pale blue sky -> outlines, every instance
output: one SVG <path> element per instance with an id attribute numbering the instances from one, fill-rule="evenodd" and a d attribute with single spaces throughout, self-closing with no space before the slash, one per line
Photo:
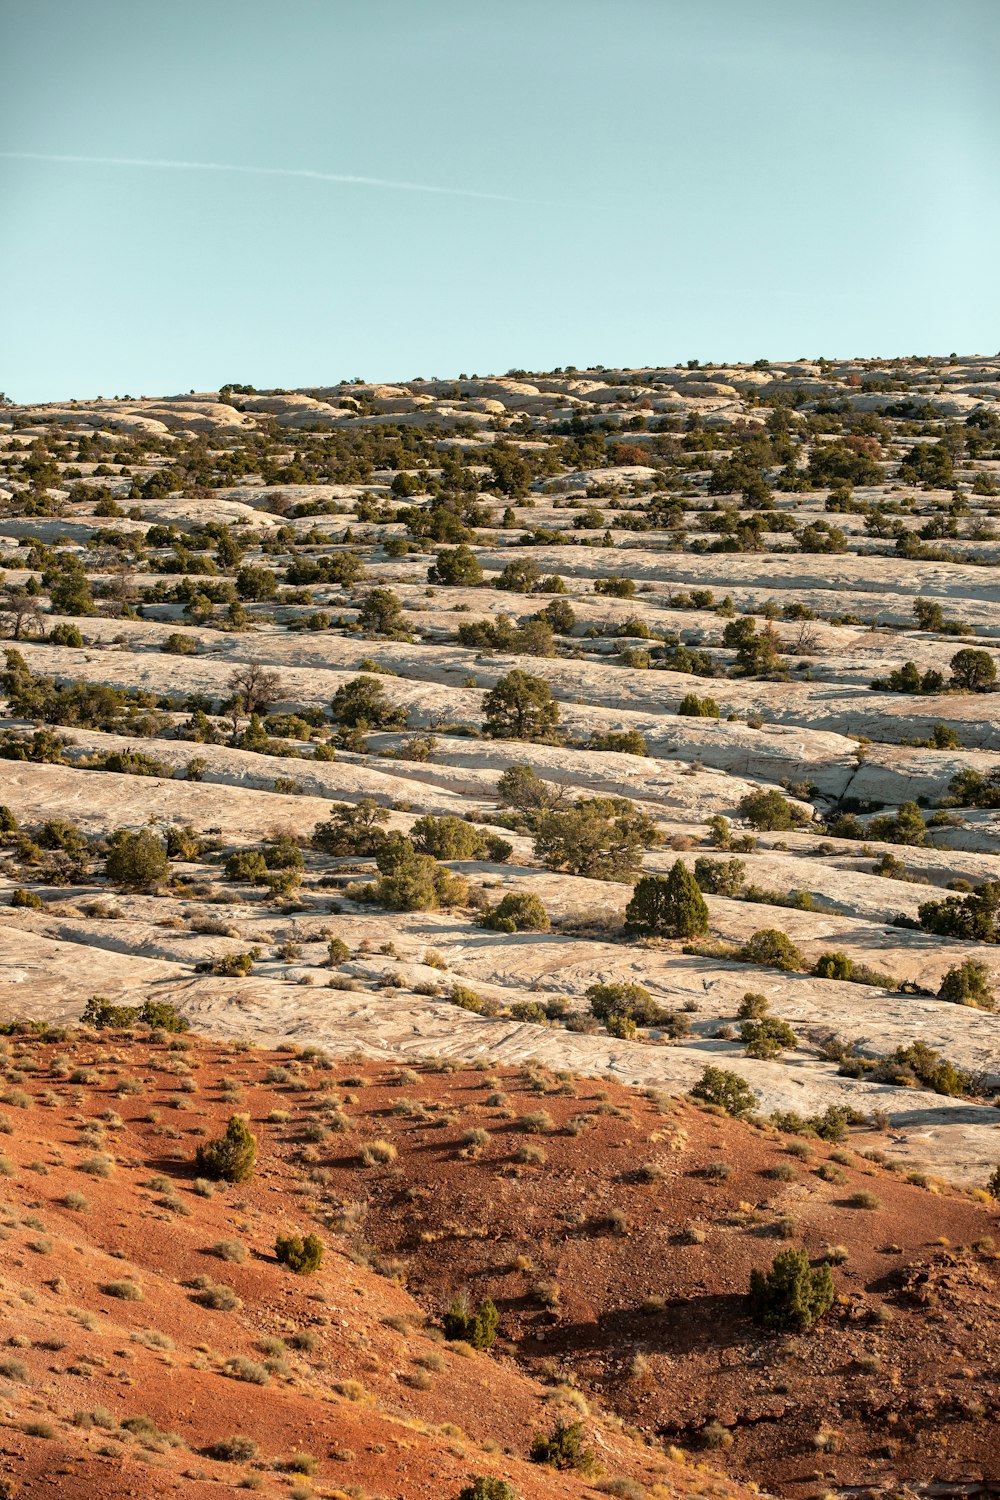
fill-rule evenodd
<path id="1" fill-rule="evenodd" d="M 1000 0 L 281 0 L 0 0 L 0 152 L 221 164 L 374 178 L 452 190 L 440 193 L 278 174 L 0 157 L 0 387 L 19 400 L 214 388 L 225 380 L 286 386 L 566 365 L 995 350 L 1000 346 Z"/>

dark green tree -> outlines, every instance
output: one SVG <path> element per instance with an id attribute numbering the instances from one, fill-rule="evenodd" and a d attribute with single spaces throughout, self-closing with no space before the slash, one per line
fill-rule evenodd
<path id="1" fill-rule="evenodd" d="M 428 583 L 444 586 L 457 587 L 477 587 L 483 583 L 483 571 L 472 549 L 464 543 L 452 549 L 444 548 L 437 555 L 435 563 L 428 569 Z"/>
<path id="2" fill-rule="evenodd" d="M 754 1321 L 769 1329 L 780 1331 L 807 1331 L 831 1309 L 834 1299 L 834 1288 L 829 1265 L 825 1262 L 815 1269 L 810 1266 L 808 1255 L 802 1250 L 788 1249 L 776 1255 L 769 1270 L 754 1269 L 751 1273 L 748 1300 L 750 1314 Z"/>
<path id="3" fill-rule="evenodd" d="M 483 704 L 485 729 L 494 738 L 534 741 L 552 740 L 560 717 L 559 705 L 553 701 L 548 682 L 515 668 L 499 679 L 494 688 L 485 695 Z"/>
<path id="4" fill-rule="evenodd" d="M 341 726 L 363 730 L 394 728 L 406 724 L 406 709 L 394 707 L 386 696 L 383 686 L 377 677 L 363 674 L 352 679 L 337 690 L 331 704 L 331 715 Z"/>
<path id="5" fill-rule="evenodd" d="M 963 692 L 984 692 L 993 690 L 997 679 L 997 669 L 993 658 L 988 651 L 971 648 L 962 648 L 951 658 L 950 665 L 952 676 L 950 685 Z"/>
<path id="6" fill-rule="evenodd" d="M 452 1341 L 461 1340 L 480 1350 L 489 1350 L 495 1342 L 499 1324 L 499 1313 L 491 1299 L 485 1299 L 474 1311 L 466 1295 L 461 1295 L 453 1301 L 443 1319 L 443 1329 L 446 1339 Z"/>
<path id="7" fill-rule="evenodd" d="M 512 807 L 521 812 L 528 812 L 549 809 L 559 800 L 560 793 L 558 789 L 538 776 L 532 767 L 524 763 L 518 763 L 509 767 L 500 776 L 497 786 L 497 799 L 500 807 Z"/>
<path id="8" fill-rule="evenodd" d="M 196 1165 L 200 1173 L 210 1178 L 235 1183 L 246 1181 L 252 1176 L 256 1160 L 257 1142 L 244 1116 L 232 1115 L 229 1121 L 224 1136 L 198 1146 L 196 1152 Z"/>
<path id="9" fill-rule="evenodd" d="M 683 862 L 677 859 L 667 876 L 645 875 L 636 883 L 625 913 L 626 928 L 630 932 L 641 935 L 683 938 L 701 935 L 708 930 L 709 918 L 708 909 L 695 877 Z"/>
<path id="10" fill-rule="evenodd" d="M 389 812 L 370 798 L 361 798 L 357 804 L 333 804 L 331 816 L 327 821 L 317 824 L 312 835 L 313 846 L 334 857 L 375 855 L 384 837 L 382 827 L 389 819 Z"/>
<path id="11" fill-rule="evenodd" d="M 406 617 L 399 599 L 392 589 L 378 587 L 371 590 L 363 597 L 357 618 L 358 623 L 365 634 L 398 639 L 408 634 Z"/>
<path id="12" fill-rule="evenodd" d="M 149 888 L 165 877 L 169 869 L 169 862 L 166 850 L 161 840 L 148 830 L 137 831 L 119 830 L 113 835 L 105 864 L 105 873 L 108 880 L 114 884 L 136 890 Z"/>
<path id="13" fill-rule="evenodd" d="M 594 879 L 624 880 L 633 878 L 640 868 L 644 850 L 660 841 L 655 825 L 646 815 L 637 813 L 628 799 L 594 798 L 579 800 L 572 809 L 543 812 L 535 818 L 534 854 L 537 860 L 550 870 L 560 870 Z"/>
<path id="14" fill-rule="evenodd" d="M 800 812 L 792 802 L 776 790 L 753 792 L 744 796 L 739 803 L 739 814 L 755 829 L 766 831 L 784 831 L 789 830 L 807 821 L 806 815 Z"/>
<path id="15" fill-rule="evenodd" d="M 485 839 L 475 826 L 459 817 L 426 815 L 415 821 L 410 830 L 410 836 L 418 853 L 432 856 L 440 860 L 467 860 L 479 858 L 485 851 Z"/>

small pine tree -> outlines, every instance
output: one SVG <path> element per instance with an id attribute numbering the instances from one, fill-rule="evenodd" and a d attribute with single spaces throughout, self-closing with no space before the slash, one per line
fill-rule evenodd
<path id="1" fill-rule="evenodd" d="M 737 1013 L 740 1020 L 759 1020 L 765 1016 L 769 1007 L 769 1000 L 764 994 L 757 992 L 745 992 Z"/>
<path id="2" fill-rule="evenodd" d="M 749 1310 L 754 1321 L 769 1329 L 807 1331 L 833 1306 L 834 1288 L 829 1265 L 825 1262 L 814 1270 L 805 1251 L 791 1249 L 778 1253 L 767 1273 L 756 1268 L 750 1273 Z"/>
<path id="3" fill-rule="evenodd" d="M 212 1179 L 237 1183 L 249 1180 L 255 1167 L 257 1145 L 256 1140 L 244 1118 L 234 1115 L 230 1119 L 224 1136 L 198 1146 L 196 1153 L 196 1163 L 200 1173 Z"/>
<path id="4" fill-rule="evenodd" d="M 532 1462 L 548 1465 L 559 1470 L 576 1470 L 585 1473 L 591 1472 L 597 1464 L 594 1455 L 584 1444 L 584 1430 L 582 1422 L 567 1423 L 558 1420 L 551 1434 L 547 1439 L 541 1434 L 535 1434 L 531 1444 L 529 1455 Z"/>
<path id="5" fill-rule="evenodd" d="M 708 909 L 694 876 L 682 860 L 677 860 L 667 876 L 644 876 L 636 883 L 625 913 L 626 928 L 631 932 L 678 938 L 697 936 L 707 932 L 709 919 Z"/>
<path id="6" fill-rule="evenodd" d="M 486 1298 L 474 1312 L 466 1296 L 462 1295 L 454 1300 L 444 1316 L 443 1330 L 447 1340 L 461 1340 L 480 1350 L 489 1350 L 495 1341 L 499 1323 L 499 1313 L 493 1301 Z"/>
<path id="7" fill-rule="evenodd" d="M 500 678 L 483 700 L 484 728 L 494 738 L 534 741 L 554 739 L 560 715 L 559 705 L 552 699 L 550 687 L 545 679 L 515 669 Z"/>

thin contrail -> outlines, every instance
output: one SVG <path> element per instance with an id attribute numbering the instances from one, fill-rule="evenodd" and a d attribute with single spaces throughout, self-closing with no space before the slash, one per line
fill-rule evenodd
<path id="1" fill-rule="evenodd" d="M 326 172 L 314 169 L 273 167 L 211 162 L 164 159 L 151 159 L 12 151 L 0 151 L 0 158 L 43 162 L 228 173 L 314 180 L 316 181 L 503 202 L 525 203 L 531 201 L 478 190 L 446 187 L 367 176 Z"/>

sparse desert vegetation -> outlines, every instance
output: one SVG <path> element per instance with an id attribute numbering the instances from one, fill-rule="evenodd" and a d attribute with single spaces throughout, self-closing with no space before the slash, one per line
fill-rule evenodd
<path id="1" fill-rule="evenodd" d="M 388 1495 L 409 1465 L 445 1496 L 529 1500 L 569 1493 L 738 1494 L 746 1481 L 796 1498 L 985 1470 L 1000 1394 L 985 1357 L 994 1329 L 1000 945 L 1000 707 L 995 570 L 1000 563 L 1000 359 L 950 357 L 531 372 L 262 393 L 241 382 L 205 395 L 0 408 L 0 1081 L 4 1447 L 33 1496 L 126 1495 L 176 1481 L 192 1493 Z"/>

